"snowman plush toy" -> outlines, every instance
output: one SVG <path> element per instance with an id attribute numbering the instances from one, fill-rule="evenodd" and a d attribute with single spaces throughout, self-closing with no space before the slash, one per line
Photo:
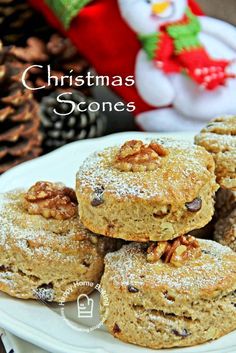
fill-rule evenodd
<path id="1" fill-rule="evenodd" d="M 206 122 L 218 115 L 236 114 L 236 27 L 222 21 L 204 16 L 195 16 L 191 11 L 186 0 L 118 0 L 122 16 L 128 24 L 137 34 L 141 42 L 142 48 L 137 56 L 135 73 L 138 92 L 145 102 L 152 106 L 152 110 L 142 113 L 138 117 L 138 122 L 144 130 L 161 131 L 195 130 L 201 128 Z"/>

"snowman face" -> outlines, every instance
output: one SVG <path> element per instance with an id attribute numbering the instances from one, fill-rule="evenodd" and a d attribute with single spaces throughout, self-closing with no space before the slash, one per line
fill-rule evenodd
<path id="1" fill-rule="evenodd" d="M 143 34 L 147 34 L 155 32 L 159 30 L 160 26 L 166 23 L 179 20 L 183 17 L 185 10 L 187 6 L 187 0 L 118 0 L 121 12 L 123 17 L 130 26 L 136 33 Z"/>

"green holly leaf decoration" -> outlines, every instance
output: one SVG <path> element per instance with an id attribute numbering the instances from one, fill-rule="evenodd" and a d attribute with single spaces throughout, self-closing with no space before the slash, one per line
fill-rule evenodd
<path id="1" fill-rule="evenodd" d="M 65 28 L 68 29 L 72 20 L 79 12 L 82 8 L 90 2 L 93 0 L 45 0 L 48 5 L 53 11 Z"/>

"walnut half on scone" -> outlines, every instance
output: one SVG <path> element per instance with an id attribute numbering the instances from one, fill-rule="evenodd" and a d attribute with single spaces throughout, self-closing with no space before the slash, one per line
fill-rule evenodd
<path id="1" fill-rule="evenodd" d="M 96 233 L 111 237 L 140 242 L 168 240 L 175 238 L 177 234 L 186 234 L 192 230 L 201 228 L 211 221 L 214 211 L 214 195 L 218 188 L 214 172 L 215 164 L 212 156 L 203 148 L 184 141 L 168 139 L 158 139 L 149 141 L 132 140 L 125 142 L 122 146 L 108 148 L 101 152 L 97 152 L 84 161 L 77 174 L 76 192 L 79 203 L 79 211 L 81 220 L 85 227 Z"/>
<path id="2" fill-rule="evenodd" d="M 195 345 L 218 338 L 236 329 L 236 254 L 230 249 L 210 240 L 199 240 L 201 255 L 196 258 L 191 258 L 178 268 L 169 263 L 165 263 L 162 259 L 152 263 L 147 261 L 147 245 L 140 243 L 131 243 L 122 247 L 119 251 L 109 254 L 105 258 L 105 271 L 101 282 L 101 286 L 108 298 L 110 304 L 105 324 L 109 332 L 115 337 L 123 341 L 155 349 L 175 347 L 182 347 Z M 101 297 L 101 316 L 106 312 L 106 304 Z"/>
<path id="3" fill-rule="evenodd" d="M 41 215 L 45 218 L 54 218 L 58 220 L 65 220 L 71 218 L 76 215 L 78 203 L 76 197 L 75 191 L 72 189 L 64 186 L 63 184 L 47 182 L 38 182 L 31 187 L 25 195 L 24 205 L 29 214 L 36 215 Z"/>
<path id="4" fill-rule="evenodd" d="M 154 263 L 161 259 L 166 263 L 169 263 L 177 267 L 184 265 L 184 263 L 192 259 L 195 259 L 201 256 L 201 249 L 199 243 L 195 237 L 189 235 L 185 236 L 180 236 L 171 241 L 165 241 L 153 243 L 148 247 L 147 252 L 147 261 L 153 263 Z"/>
<path id="5" fill-rule="evenodd" d="M 77 204 L 74 190 L 59 184 L 47 182 L 38 182 L 28 190 L 16 191 L 0 194 L 0 203 L 1 207 L 0 218 L 0 290 L 14 297 L 25 299 L 36 299 L 55 302 L 76 300 L 79 294 L 87 294 L 94 289 L 88 286 L 73 286 L 77 281 L 82 282 L 88 281 L 97 284 L 100 280 L 103 271 L 105 254 L 114 249 L 116 245 L 114 241 L 92 233 L 84 228 L 79 219 L 77 211 Z M 69 288 L 69 296 L 64 294 Z"/>
<path id="6" fill-rule="evenodd" d="M 142 141 L 136 140 L 132 140 L 126 142 L 120 149 L 115 158 L 114 164 L 116 168 L 122 171 L 126 172 L 130 171 L 137 172 L 141 172 L 154 170 L 161 166 L 161 157 L 165 157 L 168 152 L 159 144 L 154 141 L 150 143 L 145 145 Z"/>

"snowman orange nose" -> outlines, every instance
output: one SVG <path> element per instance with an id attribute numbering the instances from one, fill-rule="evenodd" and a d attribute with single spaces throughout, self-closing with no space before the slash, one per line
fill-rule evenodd
<path id="1" fill-rule="evenodd" d="M 158 2 L 153 4 L 152 6 L 152 10 L 153 14 L 158 15 L 158 14 L 162 14 L 163 12 L 169 8 L 170 4 L 170 2 L 168 1 L 161 1 L 163 2 Z"/>

